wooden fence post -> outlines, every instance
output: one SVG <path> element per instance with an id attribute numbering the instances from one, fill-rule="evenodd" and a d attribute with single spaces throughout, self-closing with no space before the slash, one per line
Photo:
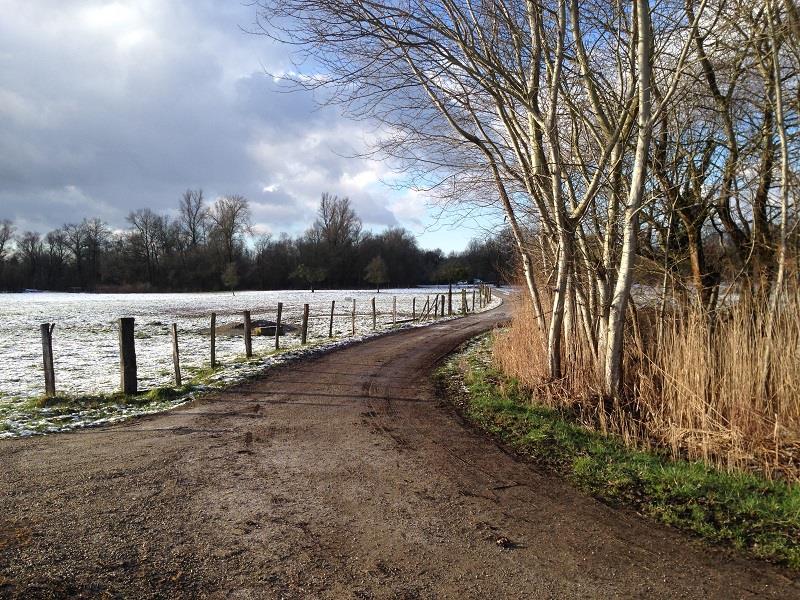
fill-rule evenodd
<path id="1" fill-rule="evenodd" d="M 330 318 L 329 325 L 329 338 L 333 338 L 333 328 L 334 318 L 335 300 L 333 300 L 331 304 Z"/>
<path id="2" fill-rule="evenodd" d="M 436 294 L 433 305 L 433 315 L 434 319 L 438 317 L 439 305 L 439 296 L 440 295 Z"/>
<path id="3" fill-rule="evenodd" d="M 119 318 L 119 325 L 120 374 L 120 388 L 122 393 L 126 395 L 132 395 L 137 393 L 138 389 L 134 330 L 135 322 L 134 318 Z"/>
<path id="4" fill-rule="evenodd" d="M 375 331 L 377 327 L 376 326 L 376 301 L 375 297 L 372 297 L 371 301 L 372 315 L 372 327 L 373 331 Z"/>
<path id="5" fill-rule="evenodd" d="M 472 293 L 472 311 L 474 314 L 475 310 L 475 306 L 476 294 L 475 288 L 473 288 Z"/>
<path id="6" fill-rule="evenodd" d="M 355 336 L 356 330 L 356 301 L 354 297 L 352 305 L 352 335 Z"/>
<path id="7" fill-rule="evenodd" d="M 305 303 L 303 310 L 303 315 L 301 329 L 301 345 L 305 345 L 307 342 L 308 322 L 309 316 L 309 304 Z"/>
<path id="8" fill-rule="evenodd" d="M 447 303 L 448 311 L 448 316 L 451 316 L 453 314 L 452 297 L 452 283 L 449 284 L 448 293 L 448 305 Z"/>
<path id="9" fill-rule="evenodd" d="M 175 383 L 176 387 L 180 387 L 182 383 L 180 365 L 178 338 L 177 323 L 172 323 L 172 349 Z"/>
<path id="10" fill-rule="evenodd" d="M 55 326 L 55 323 L 42 323 L 40 327 L 43 355 L 43 361 L 45 384 L 45 393 L 46 397 L 51 398 L 56 395 L 53 353 L 52 346 L 52 332 Z"/>
<path id="11" fill-rule="evenodd" d="M 243 311 L 244 323 L 244 332 L 245 354 L 247 358 L 252 358 L 252 342 L 251 319 L 251 315 L 250 311 Z"/>
<path id="12" fill-rule="evenodd" d="M 412 321 L 416 321 L 416 298 L 412 296 Z"/>
<path id="13" fill-rule="evenodd" d="M 396 325 L 397 315 L 397 297 L 393 295 L 393 320 L 392 322 L 393 326 Z"/>
<path id="14" fill-rule="evenodd" d="M 210 331 L 210 361 L 212 369 L 216 367 L 216 357 L 215 353 L 216 337 L 216 313 L 212 312 L 211 314 Z"/>
<path id="15" fill-rule="evenodd" d="M 462 287 L 461 309 L 462 315 L 466 315 L 467 311 L 467 302 L 466 289 Z"/>
<path id="16" fill-rule="evenodd" d="M 446 297 L 445 294 L 442 294 L 441 299 L 442 299 L 441 304 L 441 316 L 444 317 L 445 315 L 445 310 L 446 306 L 445 302 Z"/>
<path id="17" fill-rule="evenodd" d="M 282 302 L 278 302 L 277 308 L 277 312 L 275 334 L 275 349 L 278 350 L 279 348 L 279 342 L 281 321 L 282 311 Z"/>

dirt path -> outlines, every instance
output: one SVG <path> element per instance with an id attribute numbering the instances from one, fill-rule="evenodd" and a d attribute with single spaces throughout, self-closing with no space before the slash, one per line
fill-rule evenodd
<path id="1" fill-rule="evenodd" d="M 433 363 L 463 341 L 504 317 L 502 310 L 424 328 L 404 331 L 269 373 L 264 379 L 169 413 L 118 426 L 72 434 L 0 442 L 0 596 L 40 597 L 387 598 L 561 598 L 614 597 L 711 598 L 800 597 L 795 575 L 767 565 L 730 558 L 676 533 L 584 497 L 561 482 L 512 457 L 459 421 L 450 407 L 437 401 L 428 376 Z M 505 550 L 495 542 L 505 536 L 518 547 Z"/>

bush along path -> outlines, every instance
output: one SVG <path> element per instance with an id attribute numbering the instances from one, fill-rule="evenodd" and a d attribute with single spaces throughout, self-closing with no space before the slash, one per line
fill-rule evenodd
<path id="1" fill-rule="evenodd" d="M 565 414 L 536 404 L 534 395 L 491 365 L 491 334 L 485 334 L 468 343 L 437 371 L 437 381 L 442 391 L 455 402 L 464 417 L 537 465 L 564 477 L 584 492 L 610 505 L 631 507 L 642 515 L 693 533 L 708 541 L 742 550 L 757 557 L 800 569 L 800 486 L 743 473 L 727 473 L 697 462 L 677 461 L 653 451 L 639 451 L 626 447 L 620 439 L 587 429 Z"/>

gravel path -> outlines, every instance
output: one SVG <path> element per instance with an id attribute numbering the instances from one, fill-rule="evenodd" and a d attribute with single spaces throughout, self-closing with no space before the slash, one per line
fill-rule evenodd
<path id="1" fill-rule="evenodd" d="M 462 422 L 450 406 L 437 400 L 428 374 L 436 362 L 462 342 L 508 316 L 501 310 L 389 335 L 299 364 L 272 370 L 262 379 L 162 415 L 141 418 L 123 425 L 54 436 L 0 441 L 0 597 L 258 598 L 781 598 L 800 597 L 796 574 L 761 563 L 731 557 L 629 513 L 608 508 L 512 456 Z"/>

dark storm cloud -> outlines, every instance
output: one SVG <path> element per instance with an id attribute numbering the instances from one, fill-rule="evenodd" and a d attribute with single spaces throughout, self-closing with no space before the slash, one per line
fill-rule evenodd
<path id="1" fill-rule="evenodd" d="M 138 206 L 173 211 L 184 188 L 201 186 L 209 197 L 227 193 L 244 193 L 253 203 L 253 213 L 262 230 L 300 230 L 312 221 L 317 200 L 323 190 L 350 196 L 365 222 L 377 225 L 398 224 L 389 201 L 374 185 L 385 167 L 349 157 L 362 149 L 364 133 L 358 125 L 343 119 L 334 108 L 318 108 L 309 93 L 288 93 L 263 70 L 278 72 L 290 66 L 283 50 L 270 45 L 264 38 L 240 32 L 253 21 L 254 9 L 236 2 L 139 0 L 126 2 L 76 1 L 69 2 L 0 0 L 0 152 L 0 218 L 12 218 L 20 228 L 44 230 L 87 216 L 99 216 L 117 228 L 125 225 L 125 214 Z"/>

